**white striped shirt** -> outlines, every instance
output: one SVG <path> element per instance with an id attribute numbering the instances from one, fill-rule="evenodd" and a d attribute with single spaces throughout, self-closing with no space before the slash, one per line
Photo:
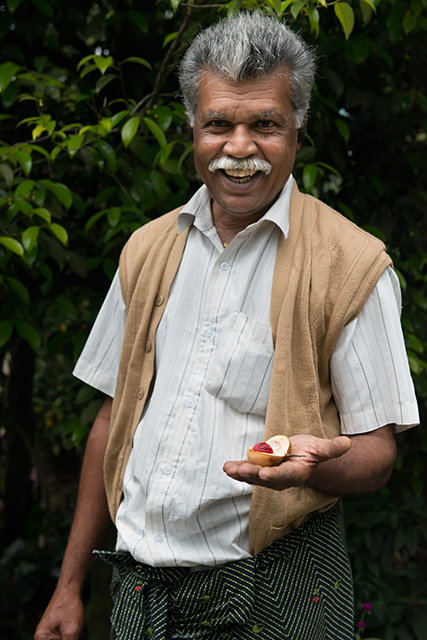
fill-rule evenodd
<path id="1" fill-rule="evenodd" d="M 289 233 L 289 201 L 293 183 L 290 178 L 280 197 L 261 220 L 245 229 L 224 249 L 212 223 L 207 188 L 202 186 L 178 216 L 178 231 L 190 227 L 186 248 L 169 296 L 169 300 L 156 334 L 156 377 L 153 391 L 136 432 L 123 483 L 123 498 L 116 519 L 118 531 L 117 548 L 130 551 L 136 560 L 155 566 L 214 566 L 248 557 L 248 518 L 252 487 L 230 479 L 221 471 L 225 460 L 245 459 L 247 447 L 262 439 L 274 350 L 269 319 L 272 281 L 277 248 L 281 233 Z M 399 322 L 400 301 L 393 289 L 396 277 L 390 268 L 383 276 L 358 318 L 346 327 L 338 342 L 331 364 L 331 372 L 343 433 L 361 433 L 393 422 L 405 428 L 418 422 L 418 413 Z M 74 372 L 79 378 L 110 395 L 114 393 L 126 316 L 117 275 Z M 383 364 L 378 374 L 378 350 Z"/>

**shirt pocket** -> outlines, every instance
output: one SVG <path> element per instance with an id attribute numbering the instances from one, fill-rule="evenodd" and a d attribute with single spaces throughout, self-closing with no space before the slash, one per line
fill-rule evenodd
<path id="1" fill-rule="evenodd" d="M 208 375 L 205 389 L 214 396 L 224 401 L 240 413 L 250 413 L 265 416 L 268 402 L 274 354 L 272 335 L 271 327 L 257 321 L 241 312 L 235 311 L 231 322 L 223 339 L 219 344 L 213 359 Z"/>

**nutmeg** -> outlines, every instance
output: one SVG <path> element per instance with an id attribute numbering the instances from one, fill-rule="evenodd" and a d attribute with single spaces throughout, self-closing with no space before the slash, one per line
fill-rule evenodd
<path id="1" fill-rule="evenodd" d="M 288 437 L 283 435 L 278 435 L 271 438 L 265 442 L 261 442 L 249 448 L 247 452 L 247 457 L 250 463 L 261 466 L 277 466 L 289 457 L 291 450 L 291 443 Z"/>

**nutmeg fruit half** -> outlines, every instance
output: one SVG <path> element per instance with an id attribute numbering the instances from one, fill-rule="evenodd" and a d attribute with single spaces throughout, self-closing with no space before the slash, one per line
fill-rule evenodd
<path id="1" fill-rule="evenodd" d="M 283 462 L 291 453 L 291 443 L 288 437 L 283 435 L 278 435 L 271 438 L 265 442 L 261 442 L 248 449 L 247 453 L 247 457 L 250 463 L 261 466 L 277 466 Z"/>

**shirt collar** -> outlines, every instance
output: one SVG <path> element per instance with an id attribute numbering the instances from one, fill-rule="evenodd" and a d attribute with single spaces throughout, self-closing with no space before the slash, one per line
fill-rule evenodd
<path id="1" fill-rule="evenodd" d="M 210 196 L 206 186 L 202 185 L 187 203 L 178 215 L 177 225 L 179 235 L 192 224 L 200 230 L 205 231 L 213 226 L 210 203 Z M 274 223 L 279 227 L 286 238 L 289 236 L 289 207 L 290 199 L 293 187 L 293 177 L 291 175 L 282 190 L 277 200 L 264 215 L 260 220 L 249 226 L 252 228 L 261 224 L 263 221 L 268 220 Z"/>

